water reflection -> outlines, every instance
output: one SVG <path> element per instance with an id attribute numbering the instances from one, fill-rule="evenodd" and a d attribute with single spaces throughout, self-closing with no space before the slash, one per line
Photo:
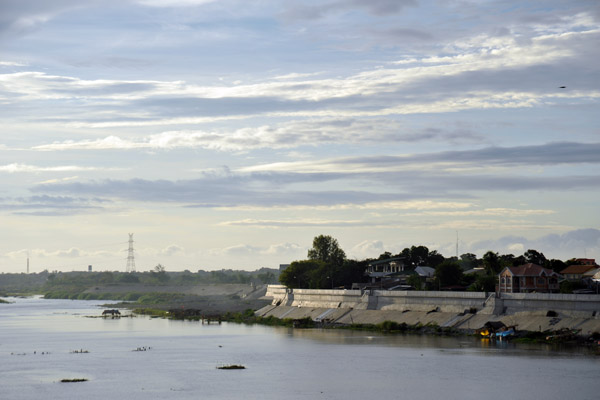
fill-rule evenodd
<path id="1" fill-rule="evenodd" d="M 600 372 L 600 358 L 588 356 L 579 349 L 558 349 L 548 346 L 493 342 L 475 337 L 426 336 L 406 334 L 391 335 L 347 330 L 295 329 L 231 324 L 205 325 L 196 322 L 153 319 L 146 317 L 113 319 L 87 318 L 101 313 L 100 302 L 29 299 L 17 299 L 15 304 L 0 304 L 0 377 L 1 397 L 10 399 L 57 398 L 64 399 L 77 398 L 96 399 L 117 398 L 140 399 L 237 399 L 245 397 L 267 399 L 304 399 L 309 398 L 348 399 L 370 397 L 397 398 L 399 393 L 411 399 L 451 398 L 476 399 L 534 398 L 557 399 L 573 397 L 573 388 L 577 388 L 577 399 L 595 398 L 600 388 L 597 377 Z M 220 371 L 214 367 L 224 364 L 242 364 L 248 368 L 242 371 Z M 63 385 L 56 383 L 63 378 L 89 378 L 85 384 Z M 526 376 L 535 376 L 536 386 L 531 385 Z M 75 349 L 86 349 L 89 353 L 71 353 Z"/>

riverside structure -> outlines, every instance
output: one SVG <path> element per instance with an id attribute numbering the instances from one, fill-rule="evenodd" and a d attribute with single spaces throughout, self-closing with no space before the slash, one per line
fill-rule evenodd
<path id="1" fill-rule="evenodd" d="M 353 324 L 376 324 L 386 321 L 392 321 L 409 325 L 433 325 L 467 331 L 472 331 L 482 328 L 487 322 L 500 321 L 509 326 L 514 326 L 523 331 L 557 331 L 563 329 L 579 329 L 581 335 L 588 335 L 600 331 L 600 296 L 590 295 L 532 293 L 496 293 L 474 292 L 352 290 L 330 290 L 290 289 L 282 285 L 269 285 L 265 297 L 272 299 L 271 305 L 259 309 L 256 314 L 263 317 L 268 317 L 300 319 L 308 317 L 319 323 L 348 325 Z"/>

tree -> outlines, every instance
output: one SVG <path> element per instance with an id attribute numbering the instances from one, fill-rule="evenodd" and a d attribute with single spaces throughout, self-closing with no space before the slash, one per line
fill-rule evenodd
<path id="1" fill-rule="evenodd" d="M 138 283 L 141 281 L 136 273 L 122 273 L 117 277 L 118 282 L 127 283 Z"/>
<path id="2" fill-rule="evenodd" d="M 527 263 L 531 263 L 536 264 L 541 266 L 545 266 L 547 260 L 544 254 L 532 249 L 528 249 L 524 254 Z"/>
<path id="3" fill-rule="evenodd" d="M 497 280 L 496 276 L 489 275 L 478 275 L 477 276 L 473 285 L 477 291 L 494 292 L 496 286 Z"/>
<path id="4" fill-rule="evenodd" d="M 160 282 L 166 282 L 170 279 L 169 275 L 167 275 L 165 268 L 165 267 L 160 264 L 159 264 L 155 266 L 155 267 L 151 272 L 152 277 L 156 280 Z"/>
<path id="5" fill-rule="evenodd" d="M 504 266 L 518 266 L 522 265 L 526 263 L 526 259 L 523 255 L 516 257 L 512 254 L 503 254 L 499 256 L 500 263 Z"/>
<path id="6" fill-rule="evenodd" d="M 460 260 L 459 262 L 462 268 L 462 269 L 466 271 L 474 268 L 478 266 L 478 260 L 476 255 L 472 253 L 465 253 L 460 256 Z"/>
<path id="7" fill-rule="evenodd" d="M 326 268 L 326 264 L 322 261 L 318 260 L 302 260 L 292 262 L 279 276 L 279 281 L 284 285 L 290 288 L 320 288 L 318 287 L 312 287 L 322 282 L 322 280 L 327 278 L 322 277 L 322 271 Z"/>
<path id="8" fill-rule="evenodd" d="M 319 235 L 313 239 L 313 247 L 308 250 L 308 258 L 311 260 L 317 260 L 336 266 L 341 266 L 346 258 L 345 252 L 339 247 L 337 240 L 330 236 L 326 235 Z"/>
<path id="9" fill-rule="evenodd" d="M 365 274 L 368 264 L 368 260 L 359 261 L 355 260 L 350 260 L 346 259 L 343 265 L 337 272 L 334 276 L 333 285 L 335 287 L 343 286 L 347 287 L 351 287 L 352 283 L 364 282 L 368 280 L 368 278 Z"/>
<path id="10" fill-rule="evenodd" d="M 275 275 L 274 273 L 270 271 L 265 271 L 267 272 L 257 274 L 257 278 L 263 283 L 271 283 L 276 282 Z"/>
<path id="11" fill-rule="evenodd" d="M 564 262 L 560 260 L 556 259 L 552 259 L 548 261 L 547 266 L 547 267 L 551 269 L 555 272 L 559 273 L 566 268 L 567 268 L 568 265 Z"/>
<path id="12" fill-rule="evenodd" d="M 435 277 L 439 283 L 441 287 L 456 285 L 460 284 L 463 276 L 462 270 L 458 262 L 447 260 L 437 266 L 435 272 Z"/>
<path id="13" fill-rule="evenodd" d="M 444 256 L 438 253 L 437 251 L 433 250 L 434 251 L 430 251 L 427 257 L 427 264 L 430 266 L 435 268 L 437 265 L 441 264 L 445 260 Z"/>
<path id="14" fill-rule="evenodd" d="M 411 246 L 410 251 L 410 260 L 413 266 L 422 266 L 428 264 L 429 254 L 429 249 L 425 246 Z"/>
<path id="15" fill-rule="evenodd" d="M 414 268 L 418 266 L 426 266 L 426 265 L 434 267 L 443 262 L 445 258 L 435 250 L 431 251 L 425 246 L 419 245 L 421 246 L 413 246 L 404 249 L 396 256 L 405 258 L 405 264 L 407 267 Z"/>
<path id="16" fill-rule="evenodd" d="M 498 274 L 502 269 L 502 265 L 499 258 L 498 253 L 491 251 L 489 251 L 484 254 L 482 258 L 484 267 L 488 275 L 494 276 Z"/>
<path id="17" fill-rule="evenodd" d="M 423 286 L 423 283 L 421 277 L 416 273 L 412 273 L 406 280 L 407 284 L 411 286 L 416 290 L 421 290 Z"/>

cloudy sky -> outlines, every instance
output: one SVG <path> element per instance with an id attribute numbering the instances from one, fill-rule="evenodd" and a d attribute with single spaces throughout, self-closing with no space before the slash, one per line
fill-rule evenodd
<path id="1" fill-rule="evenodd" d="M 128 233 L 134 233 L 137 270 L 149 270 L 161 262 L 168 270 L 272 267 L 305 257 L 314 235 L 334 235 L 349 257 L 361 259 L 422 244 L 447 256 L 455 255 L 458 234 L 459 253 L 494 251 L 518 255 L 533 247 L 551 258 L 600 257 L 600 3 L 596 0 L 483 1 L 457 0 L 265 0 L 252 2 L 231 0 L 1 0 L 0 11 L 0 272 L 22 272 L 29 252 L 32 273 L 45 269 L 80 270 L 92 264 L 96 270 L 126 270 Z"/>

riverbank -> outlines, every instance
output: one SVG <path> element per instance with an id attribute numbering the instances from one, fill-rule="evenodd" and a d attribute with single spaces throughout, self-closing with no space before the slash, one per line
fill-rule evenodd
<path id="1" fill-rule="evenodd" d="M 264 298 L 268 285 L 230 284 L 214 284 L 178 285 L 171 284 L 153 285 L 135 283 L 131 284 L 121 284 L 99 285 L 75 293 L 65 290 L 56 290 L 45 294 L 45 298 L 54 299 L 89 300 L 114 300 L 122 302 L 110 306 L 132 309 L 140 308 L 166 311 L 175 309 L 184 310 L 194 310 L 195 315 L 218 316 L 230 312 L 242 312 L 248 309 L 259 309 L 269 304 L 271 300 Z"/>
<path id="2" fill-rule="evenodd" d="M 506 326 L 514 327 L 519 332 L 537 332 L 538 337 L 568 330 L 578 332 L 578 336 L 586 340 L 600 333 L 600 296 L 588 295 L 528 294 L 503 294 L 499 296 L 494 293 L 472 292 L 365 291 L 353 290 L 327 290 L 289 289 L 280 285 L 269 285 L 266 295 L 272 303 L 256 311 L 256 316 L 284 319 L 300 319 L 309 318 L 322 325 L 339 326 L 376 326 L 387 321 L 403 326 L 414 327 L 434 327 L 472 334 L 489 324 L 500 322 Z"/>

